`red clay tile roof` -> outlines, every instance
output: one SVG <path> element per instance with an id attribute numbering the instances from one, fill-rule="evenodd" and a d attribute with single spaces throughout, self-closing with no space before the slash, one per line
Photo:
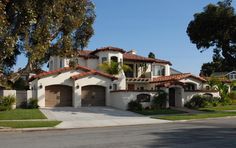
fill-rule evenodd
<path id="1" fill-rule="evenodd" d="M 187 78 L 191 77 L 197 79 L 201 81 L 207 81 L 203 78 L 199 77 L 193 75 L 189 73 L 185 73 L 181 74 L 176 74 L 168 76 L 163 76 L 155 78 L 152 79 L 154 80 L 149 83 L 155 83 L 169 81 L 176 81 Z"/>
<path id="2" fill-rule="evenodd" d="M 74 69 L 71 67 L 65 67 L 63 68 L 62 68 L 52 71 L 40 73 L 40 74 L 32 76 L 29 80 L 29 81 L 33 81 L 34 79 L 38 79 L 49 76 L 59 74 L 63 72 L 69 71 Z M 78 65 L 77 66 L 75 69 L 79 69 L 86 72 L 93 72 L 93 74 L 97 74 L 102 76 L 107 77 L 114 79 L 115 79 L 117 78 L 113 76 L 105 73 L 94 70 L 84 66 Z"/>
<path id="3" fill-rule="evenodd" d="M 107 46 L 109 47 L 105 47 L 97 49 L 91 52 L 90 54 L 94 54 L 101 51 L 115 51 L 123 53 L 125 53 L 125 51 L 123 49 L 115 47 Z"/>
<path id="4" fill-rule="evenodd" d="M 113 80 L 118 79 L 116 77 L 112 76 L 112 75 L 97 71 L 93 70 L 92 71 L 81 73 L 70 77 L 75 80 L 76 80 L 80 78 L 85 77 L 89 75 L 101 75 L 101 76 L 109 78 Z"/>
<path id="5" fill-rule="evenodd" d="M 124 53 L 123 55 L 123 59 L 129 61 L 136 61 L 145 62 L 156 63 L 167 64 L 172 65 L 171 62 L 163 60 L 150 58 L 145 57 L 129 53 Z"/>
<path id="6" fill-rule="evenodd" d="M 186 84 L 182 82 L 175 80 L 177 81 L 173 81 L 159 82 L 154 84 L 160 87 L 168 87 L 172 85 L 180 85 L 184 86 Z"/>
<path id="7" fill-rule="evenodd" d="M 82 57 L 86 59 L 93 58 L 97 59 L 98 57 L 98 56 L 91 54 L 89 54 L 93 51 L 91 50 L 82 50 L 78 51 L 78 56 L 81 57 Z"/>

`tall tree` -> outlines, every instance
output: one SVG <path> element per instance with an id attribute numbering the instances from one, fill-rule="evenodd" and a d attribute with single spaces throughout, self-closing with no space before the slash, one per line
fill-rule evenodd
<path id="1" fill-rule="evenodd" d="M 212 49 L 212 48 L 216 51 L 218 51 L 217 56 L 222 57 L 221 62 L 221 67 L 220 69 L 224 70 L 225 65 L 229 66 L 231 69 L 235 69 L 236 67 L 236 15 L 233 7 L 231 6 L 232 0 L 226 0 L 218 2 L 217 4 L 210 4 L 206 6 L 202 12 L 194 14 L 194 19 L 189 24 L 187 29 L 187 33 L 192 43 L 196 44 L 196 46 L 201 52 L 207 49 Z M 213 64 L 208 63 L 203 67 L 206 67 Z"/>
<path id="2" fill-rule="evenodd" d="M 92 25 L 95 19 L 94 4 L 89 0 L 1 0 L 0 11 L 4 12 L 0 14 L 1 18 L 0 29 L 4 26 L 3 33 L 0 34 L 0 40 L 5 46 L 0 48 L 2 52 L 11 52 L 5 59 L 9 58 L 13 64 L 8 66 L 14 65 L 16 55 L 20 53 L 24 53 L 28 59 L 28 63 L 26 67 L 31 70 L 35 67 L 39 67 L 52 55 L 57 55 L 61 56 L 72 57 L 76 55 L 78 50 L 83 49 L 87 44 L 90 38 L 93 34 L 93 30 Z M 4 18 L 7 22 L 3 22 Z"/>
<path id="3" fill-rule="evenodd" d="M 150 52 L 148 56 L 150 58 L 156 59 L 155 58 L 155 54 L 152 52 Z"/>

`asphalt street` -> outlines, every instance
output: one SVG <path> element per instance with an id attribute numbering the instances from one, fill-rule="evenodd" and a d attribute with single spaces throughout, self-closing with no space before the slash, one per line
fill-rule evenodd
<path id="1" fill-rule="evenodd" d="M 199 120 L 184 122 L 155 124 L 149 125 L 126 126 L 116 127 L 95 128 L 77 129 L 69 130 L 49 131 L 23 132 L 12 132 L 0 133 L 0 148 L 144 148 L 168 147 L 195 148 L 210 148 L 208 147 L 217 148 L 225 148 L 229 147 L 236 148 L 236 118 L 222 118 L 218 119 Z"/>

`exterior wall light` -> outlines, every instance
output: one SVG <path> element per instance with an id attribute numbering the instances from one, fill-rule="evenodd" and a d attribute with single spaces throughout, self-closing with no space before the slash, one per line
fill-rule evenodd
<path id="1" fill-rule="evenodd" d="M 76 89 L 80 89 L 78 88 L 80 87 L 77 83 L 76 88 Z"/>
<path id="2" fill-rule="evenodd" d="M 41 83 L 40 82 L 39 89 L 43 89 L 41 88 L 43 87 Z"/>
<path id="3" fill-rule="evenodd" d="M 110 84 L 109 89 L 112 89 L 112 85 L 111 86 Z"/>

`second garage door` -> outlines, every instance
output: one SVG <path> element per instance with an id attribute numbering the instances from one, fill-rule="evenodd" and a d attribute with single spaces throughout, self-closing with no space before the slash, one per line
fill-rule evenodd
<path id="1" fill-rule="evenodd" d="M 105 106 L 105 87 L 93 85 L 88 85 L 90 86 L 86 86 L 82 87 L 82 95 L 81 100 L 82 106 Z"/>

